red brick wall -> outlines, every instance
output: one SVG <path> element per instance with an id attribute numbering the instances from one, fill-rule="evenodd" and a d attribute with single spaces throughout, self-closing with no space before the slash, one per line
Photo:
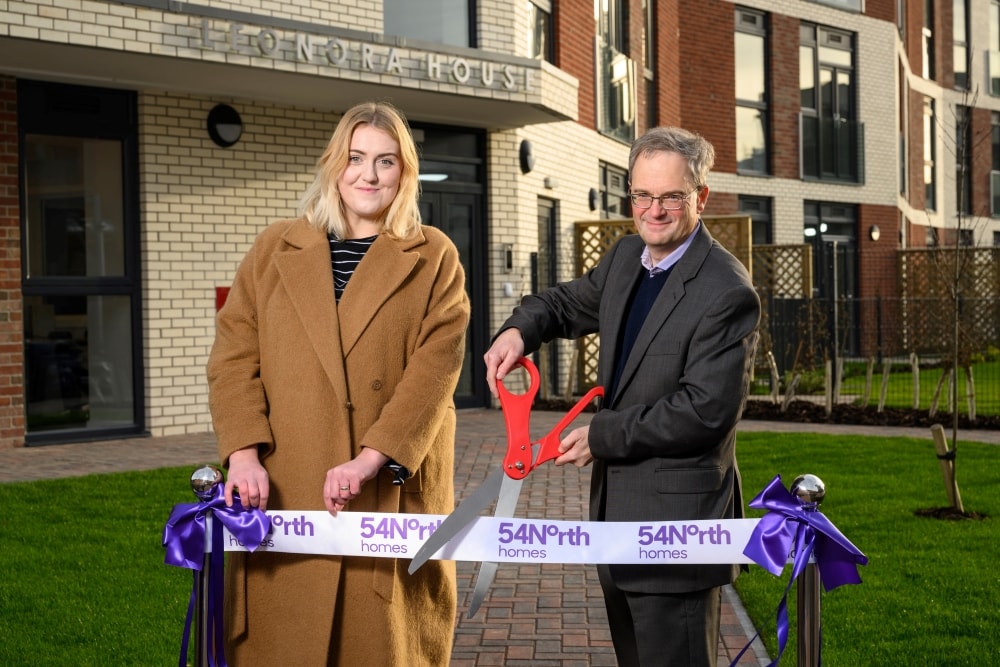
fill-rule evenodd
<path id="1" fill-rule="evenodd" d="M 872 18 L 896 23 L 896 0 L 866 0 L 864 3 L 864 15 Z"/>
<path id="2" fill-rule="evenodd" d="M 923 123 L 924 95 L 909 89 L 908 93 L 909 105 L 909 131 L 907 143 L 909 152 L 908 163 L 909 177 L 908 198 L 912 207 L 916 209 L 925 209 L 925 186 L 923 174 Z"/>
<path id="3" fill-rule="evenodd" d="M 918 76 L 922 74 L 922 37 L 923 15 L 923 3 L 910 0 L 906 4 L 905 38 L 903 41 L 912 72 Z"/>
<path id="4" fill-rule="evenodd" d="M 770 67 L 770 103 L 771 131 L 770 144 L 773 175 L 780 178 L 796 179 L 800 176 L 799 153 L 799 112 L 801 103 L 799 85 L 799 29 L 800 23 L 799 18 L 770 13 L 769 47 Z"/>
<path id="5" fill-rule="evenodd" d="M 594 45 L 596 33 L 593 3 L 577 2 L 560 2 L 554 16 L 555 48 L 555 62 L 556 66 L 577 78 L 579 83 L 578 94 L 578 123 L 589 129 L 596 129 L 596 107 L 594 67 L 595 63 Z"/>
<path id="6" fill-rule="evenodd" d="M 710 189 L 708 202 L 703 215 L 734 215 L 738 213 L 738 195 L 734 193 L 724 192 L 711 189 L 712 181 L 710 175 L 709 180 Z"/>
<path id="7" fill-rule="evenodd" d="M 897 268 L 896 251 L 899 246 L 900 224 L 898 210 L 892 206 L 862 204 L 858 205 L 858 227 L 857 231 L 859 266 L 859 298 L 897 294 L 896 277 Z M 871 239 L 871 229 L 874 225 L 879 228 L 879 238 L 876 242 Z"/>
<path id="8" fill-rule="evenodd" d="M 687 129 L 703 135 L 714 145 L 716 153 L 715 172 L 736 173 L 734 61 L 734 5 L 728 2 L 710 2 L 703 0 L 679 0 L 678 5 L 679 14 L 683 19 L 683 31 L 677 41 L 677 49 L 682 56 L 678 66 L 680 93 L 680 124 Z"/>
<path id="9" fill-rule="evenodd" d="M 658 124 L 664 126 L 675 126 L 681 124 L 681 111 L 680 100 L 682 91 L 681 80 L 677 73 L 680 69 L 681 50 L 678 46 L 679 25 L 680 15 L 676 2 L 657 2 L 655 7 L 656 25 L 656 49 L 657 67 L 655 75 L 658 93 L 657 108 L 659 117 Z"/>
<path id="10" fill-rule="evenodd" d="M 992 143 L 991 136 L 992 130 L 991 109 L 973 108 L 971 112 L 971 133 L 972 137 L 971 158 L 971 211 L 973 215 L 990 216 L 990 172 L 992 168 Z"/>
<path id="11" fill-rule="evenodd" d="M 8 77 L 0 77 L 0 449 L 24 445 L 23 338 L 21 281 L 20 222 L 18 186 L 18 144 L 16 80 Z"/>
<path id="12" fill-rule="evenodd" d="M 936 79 L 943 88 L 954 88 L 954 68 L 952 43 L 953 27 L 953 15 L 951 3 L 940 2 L 935 4 L 936 8 L 935 16 L 934 39 L 937 66 Z"/>

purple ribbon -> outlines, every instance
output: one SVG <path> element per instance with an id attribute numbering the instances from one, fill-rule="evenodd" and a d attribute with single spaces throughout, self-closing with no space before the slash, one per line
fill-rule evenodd
<path id="1" fill-rule="evenodd" d="M 854 545 L 813 505 L 804 502 L 784 488 L 779 474 L 748 504 L 751 508 L 769 510 L 756 526 L 743 553 L 759 565 L 776 576 L 781 574 L 790 554 L 794 552 L 793 579 L 801 572 L 814 552 L 824 590 L 830 591 L 842 585 L 862 583 L 856 566 L 868 564 L 868 558 Z"/>
<path id="2" fill-rule="evenodd" d="M 776 577 L 782 573 L 790 554 L 794 554 L 792 573 L 777 610 L 777 635 L 779 643 L 779 655 L 768 667 L 776 666 L 786 646 L 789 630 L 787 597 L 793 581 L 803 572 L 813 556 L 824 588 L 827 592 L 845 584 L 862 583 L 856 566 L 868 564 L 868 558 L 854 545 L 817 509 L 815 504 L 805 502 L 784 488 L 779 474 L 748 504 L 751 508 L 768 510 L 767 514 L 760 519 L 743 551 L 745 555 Z"/>
<path id="3" fill-rule="evenodd" d="M 163 537 L 166 564 L 193 570 L 194 582 L 189 602 L 179 657 L 179 667 L 186 667 L 189 638 L 199 586 L 199 573 L 205 564 L 207 527 L 210 513 L 252 552 L 259 546 L 270 530 L 270 518 L 262 511 L 256 508 L 244 509 L 235 494 L 233 507 L 226 507 L 224 496 L 224 486 L 220 484 L 214 487 L 211 497 L 201 502 L 175 505 L 164 528 Z M 211 639 L 207 648 L 209 664 L 215 667 L 225 667 L 222 603 L 224 590 L 223 572 L 224 566 L 224 552 L 223 531 L 217 523 L 212 530 L 212 546 L 208 563 L 209 588 L 206 613 Z"/>

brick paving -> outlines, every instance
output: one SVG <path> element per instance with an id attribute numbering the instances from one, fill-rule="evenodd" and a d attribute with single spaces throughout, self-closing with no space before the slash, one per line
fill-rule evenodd
<path id="1" fill-rule="evenodd" d="M 473 619 L 465 618 L 477 563 L 458 563 L 459 613 L 456 622 L 452 667 L 524 666 L 613 667 L 615 660 L 596 571 L 592 566 L 501 563 L 490 593 Z M 201 434 L 80 443 L 0 450 L 0 483 L 183 466 L 216 462 L 214 435 Z M 506 435 L 500 410 L 460 410 L 456 440 L 456 491 L 460 499 L 470 492 L 502 458 Z M 586 516 L 590 468 L 578 469 L 543 465 L 525 480 L 516 514 L 531 518 L 576 519 Z M 755 632 L 733 588 L 724 588 L 719 665 L 728 665 Z M 875 427 L 743 421 L 741 431 L 814 432 L 930 438 L 928 429 Z M 540 437 L 559 420 L 562 414 L 538 412 L 532 414 L 532 436 Z M 770 661 L 759 638 L 741 659 L 739 665 L 766 665 Z M 1000 431 L 964 430 L 963 439 L 1000 444 Z"/>

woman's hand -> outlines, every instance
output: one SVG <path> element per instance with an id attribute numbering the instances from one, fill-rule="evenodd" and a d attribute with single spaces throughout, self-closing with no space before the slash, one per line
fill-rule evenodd
<path id="1" fill-rule="evenodd" d="M 335 515 L 346 506 L 348 502 L 359 495 L 363 484 L 376 476 L 385 463 L 389 461 L 389 457 L 376 450 L 364 446 L 359 455 L 350 461 L 330 469 L 327 473 L 323 491 L 323 496 L 326 507 L 331 514 Z"/>
<path id="2" fill-rule="evenodd" d="M 269 475 L 259 461 L 257 444 L 234 452 L 229 456 L 228 478 L 225 485 L 224 496 L 227 507 L 232 507 L 234 500 L 233 495 L 235 489 L 244 508 L 248 509 L 252 507 L 262 510 L 266 510 L 269 493 Z"/>

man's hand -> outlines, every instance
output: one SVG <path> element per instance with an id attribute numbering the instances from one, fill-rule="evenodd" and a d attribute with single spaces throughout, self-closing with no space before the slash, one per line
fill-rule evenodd
<path id="1" fill-rule="evenodd" d="M 524 353 L 524 342 L 519 329 L 511 328 L 500 333 L 484 356 L 484 360 L 486 364 L 486 377 L 489 388 L 494 397 L 498 396 L 497 385 L 497 380 L 501 380 L 507 375 Z"/>
<path id="2" fill-rule="evenodd" d="M 262 510 L 266 510 L 269 493 L 269 475 L 259 461 L 257 444 L 234 452 L 229 456 L 228 478 L 225 485 L 224 494 L 226 505 L 230 508 L 234 502 L 233 493 L 235 489 L 244 508 L 248 509 L 252 507 Z"/>
<path id="3" fill-rule="evenodd" d="M 554 460 L 555 465 L 564 465 L 570 462 L 578 467 L 583 467 L 591 463 L 593 459 L 589 445 L 589 424 L 575 429 L 562 439 L 559 446 L 560 456 Z"/>

